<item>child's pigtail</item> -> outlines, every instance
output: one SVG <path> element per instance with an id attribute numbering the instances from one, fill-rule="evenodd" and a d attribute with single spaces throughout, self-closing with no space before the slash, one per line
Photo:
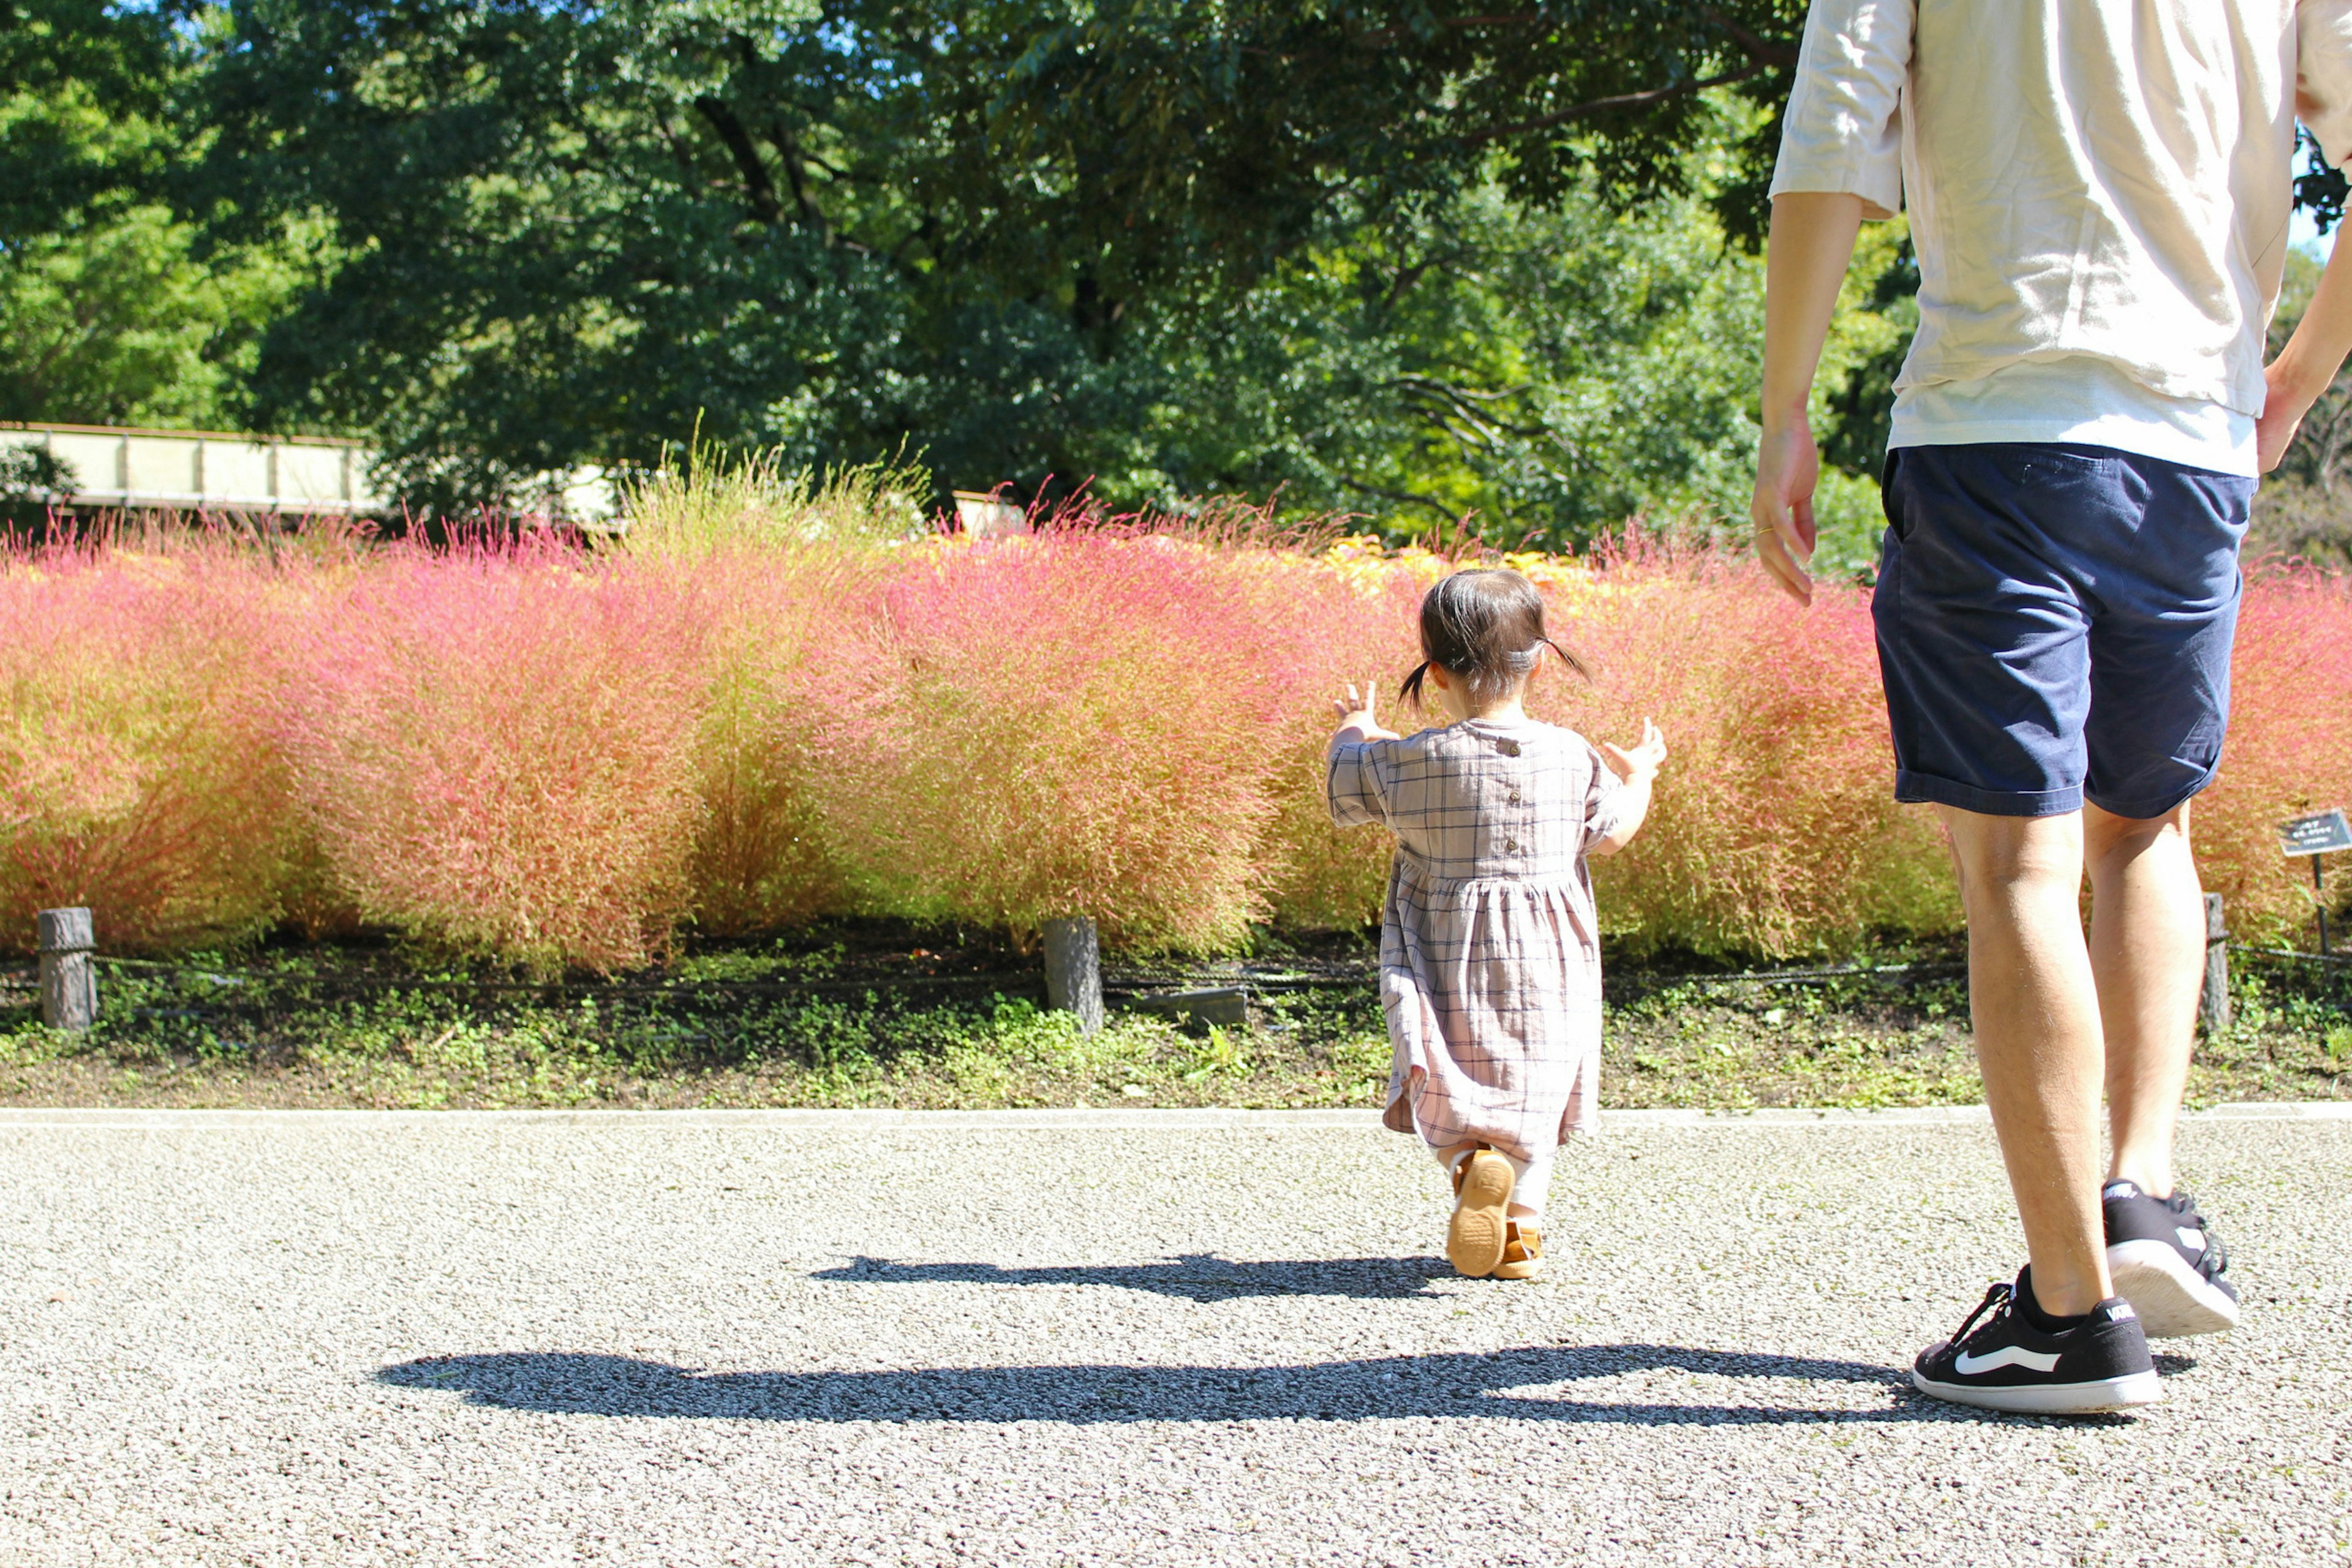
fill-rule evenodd
<path id="1" fill-rule="evenodd" d="M 1424 659 L 1409 673 L 1401 685 L 1399 696 L 1401 701 L 1409 700 L 1418 706 L 1423 703 L 1423 688 L 1424 678 L 1431 665 L 1431 661 Z"/>
<path id="2" fill-rule="evenodd" d="M 1566 667 L 1579 676 L 1587 679 L 1591 679 L 1591 673 L 1587 666 L 1580 659 L 1546 636 L 1540 639 L 1543 644 L 1549 647 Z"/>

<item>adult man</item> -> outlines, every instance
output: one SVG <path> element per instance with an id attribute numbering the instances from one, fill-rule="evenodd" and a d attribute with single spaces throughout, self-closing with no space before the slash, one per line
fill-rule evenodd
<path id="1" fill-rule="evenodd" d="M 1971 1008 L 1986 1092 L 2027 1241 L 2029 1266 L 1916 1363 L 1914 1383 L 1937 1397 L 2012 1411 L 2108 1410 L 2161 1398 L 2145 1335 L 2213 1331 L 2237 1320 L 2221 1245 L 2174 1182 L 2170 1146 L 2191 1045 L 2203 932 L 2188 805 L 2219 765 L 2239 587 L 2237 552 L 2253 489 L 2352 347 L 2352 269 L 2340 245 L 2291 344 L 2265 372 L 2262 343 L 2284 264 L 2296 117 L 2337 164 L 2352 154 L 2352 0 L 1813 0 L 1774 184 L 1760 456 L 1752 511 L 1761 561 L 1796 598 L 1807 599 L 1816 458 L 1805 401 L 1859 223 L 1906 203 L 1921 274 L 1920 325 L 1899 382 L 1884 487 L 1889 521 L 1874 605 L 1902 800 L 1933 803 L 1948 830 L 1969 929 Z M 2114 1146 L 2104 1190 L 2097 1159 L 2103 1063 Z M 2095 904 L 2087 943 L 2076 901 L 2087 868 Z"/>

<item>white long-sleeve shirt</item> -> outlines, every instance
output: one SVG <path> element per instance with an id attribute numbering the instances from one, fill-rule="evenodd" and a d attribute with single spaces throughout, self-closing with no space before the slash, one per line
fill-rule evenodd
<path id="1" fill-rule="evenodd" d="M 1874 218 L 1906 205 L 1921 275 L 1919 327 L 1897 383 L 1893 446 L 2017 440 L 2091 442 L 2234 473 L 2254 473 L 2253 424 L 2263 405 L 2263 338 L 2285 262 L 2295 120 L 2302 119 L 2335 164 L 2352 157 L 2352 0 L 1813 0 L 1771 191 L 1856 194 Z"/>

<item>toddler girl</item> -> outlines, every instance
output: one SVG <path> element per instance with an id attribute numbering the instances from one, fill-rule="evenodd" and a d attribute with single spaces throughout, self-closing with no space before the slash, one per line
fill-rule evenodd
<path id="1" fill-rule="evenodd" d="M 1463 1275 L 1526 1279 L 1541 1272 L 1540 1223 L 1554 1152 L 1568 1133 L 1596 1128 L 1601 986 L 1589 858 L 1622 849 L 1643 824 L 1665 743 L 1650 721 L 1633 750 L 1594 746 L 1574 732 L 1528 719 L 1521 700 L 1547 649 L 1580 673 L 1582 667 L 1546 637 L 1541 597 L 1517 572 L 1474 569 L 1440 579 L 1420 609 L 1422 663 L 1405 679 L 1401 695 L 1423 700 L 1424 679 L 1453 722 L 1404 738 L 1376 724 L 1372 689 L 1349 687 L 1328 759 L 1328 809 L 1340 826 L 1381 822 L 1398 839 L 1383 913 L 1381 990 L 1394 1053 L 1385 1121 L 1394 1131 L 1418 1131 L 1451 1173 L 1457 1199 L 1448 1233 L 1447 1257 Z"/>

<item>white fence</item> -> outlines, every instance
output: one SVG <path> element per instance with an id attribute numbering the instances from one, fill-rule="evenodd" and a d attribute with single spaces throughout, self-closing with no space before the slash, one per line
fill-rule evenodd
<path id="1" fill-rule="evenodd" d="M 67 424 L 0 422 L 0 444 L 44 449 L 69 468 L 75 488 L 48 499 L 61 505 L 101 508 L 355 514 L 394 510 L 396 501 L 374 489 L 368 477 L 375 454 L 360 442 L 337 438 L 97 426 Z M 619 511 L 615 483 L 606 469 L 584 466 L 567 474 L 542 476 L 545 509 L 554 516 L 587 525 L 610 524 Z"/>
<path id="2" fill-rule="evenodd" d="M 351 513 L 383 510 L 390 503 L 368 484 L 371 454 L 358 442 L 333 438 L 124 428 L 57 424 L 0 425 L 0 442 L 46 450 L 70 468 L 74 489 L 50 498 L 61 503 L 87 507 Z"/>

